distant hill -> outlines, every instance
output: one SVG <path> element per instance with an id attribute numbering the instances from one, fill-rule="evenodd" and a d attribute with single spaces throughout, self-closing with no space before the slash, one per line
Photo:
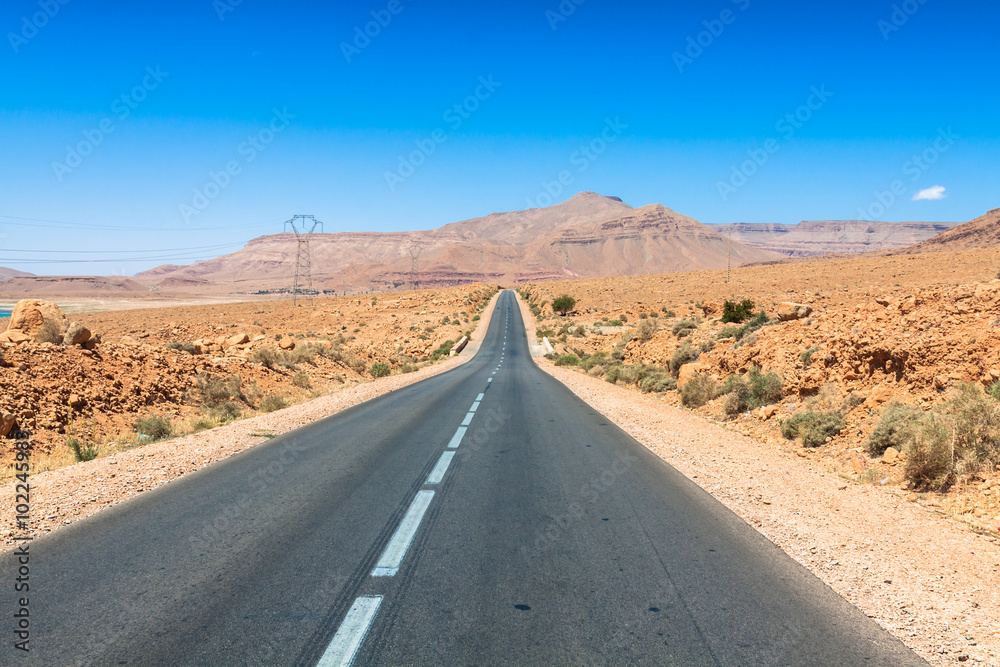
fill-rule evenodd
<path id="1" fill-rule="evenodd" d="M 733 240 L 753 247 L 791 257 L 801 257 L 832 254 L 858 254 L 867 252 L 900 249 L 922 242 L 950 229 L 959 223 L 903 222 L 873 222 L 848 220 L 844 221 L 803 221 L 794 225 L 771 223 L 739 223 L 714 225 L 721 235 L 727 236 L 731 229 Z"/>
<path id="2" fill-rule="evenodd" d="M 42 298 L 51 296 L 72 294 L 80 296 L 96 296 L 105 295 L 110 292 L 119 293 L 147 292 L 147 287 L 133 279 L 117 276 L 36 276 L 28 274 L 11 278 L 0 283 L 0 294 L 22 298 Z"/>
<path id="3" fill-rule="evenodd" d="M 1000 245 L 1000 208 L 995 208 L 982 216 L 966 223 L 960 224 L 945 231 L 932 238 L 893 254 L 911 254 L 929 252 L 956 251 L 996 247 Z"/>
<path id="4" fill-rule="evenodd" d="M 16 277 L 24 277 L 34 275 L 32 274 L 4 267 L 0 267 L 0 281 L 8 280 L 8 279 Z"/>
<path id="5" fill-rule="evenodd" d="M 616 198 L 585 191 L 564 202 L 550 207 L 499 213 L 450 224 L 431 230 L 407 232 L 351 232 L 313 235 L 310 239 L 314 288 L 336 290 L 390 289 L 410 284 L 413 255 L 417 257 L 420 286 L 431 287 L 486 281 L 503 282 L 626 275 L 726 267 L 729 242 L 713 228 L 656 203 L 636 209 Z M 134 277 L 138 282 L 182 289 L 180 281 L 205 281 L 193 289 L 206 292 L 208 283 L 214 291 L 243 292 L 288 288 L 292 280 L 297 245 L 292 233 L 258 237 L 234 253 L 186 266 L 161 266 Z M 733 242 L 733 265 L 778 258 L 776 254 Z"/>

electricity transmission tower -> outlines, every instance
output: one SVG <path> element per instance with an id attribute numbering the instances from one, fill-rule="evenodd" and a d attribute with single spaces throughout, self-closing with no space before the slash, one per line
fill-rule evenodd
<path id="1" fill-rule="evenodd" d="M 311 268 L 311 257 L 309 245 L 310 236 L 318 229 L 323 232 L 323 223 L 319 221 L 312 215 L 295 215 L 292 219 L 284 223 L 285 232 L 290 228 L 295 235 L 297 244 L 297 250 L 295 264 L 295 272 L 292 291 L 293 297 L 293 304 L 297 306 L 298 294 L 305 294 L 310 306 L 312 305 L 313 291 Z"/>
<path id="2" fill-rule="evenodd" d="M 422 247 L 411 247 L 409 250 L 411 257 L 410 280 L 412 289 L 419 289 L 419 256 L 422 250 Z"/>

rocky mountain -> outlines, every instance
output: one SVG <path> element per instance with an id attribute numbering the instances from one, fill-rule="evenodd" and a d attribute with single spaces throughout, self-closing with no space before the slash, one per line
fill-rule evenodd
<path id="1" fill-rule="evenodd" d="M 658 204 L 634 209 L 617 198 L 584 192 L 551 207 L 492 214 L 423 231 L 378 233 L 374 232 L 353 232 L 312 235 L 310 242 L 313 288 L 338 291 L 381 290 L 410 285 L 414 255 L 418 265 L 420 286 L 435 287 L 485 281 L 510 283 L 514 281 L 659 273 L 684 270 L 720 268 L 726 266 L 728 241 L 713 228 Z M 134 277 L 139 282 L 182 291 L 208 291 L 245 292 L 286 289 L 291 285 L 297 245 L 293 234 L 278 234 L 256 238 L 237 252 L 187 266 L 161 266 Z M 733 265 L 773 259 L 779 255 L 733 242 Z"/>
<path id="2" fill-rule="evenodd" d="M 872 222 L 849 220 L 845 221 L 803 221 L 794 225 L 771 223 L 740 223 L 713 225 L 725 237 L 731 232 L 733 241 L 790 257 L 800 257 L 831 254 L 858 254 L 871 251 L 894 250 L 911 246 L 931 238 L 950 229 L 958 223 L 902 222 Z"/>
<path id="3" fill-rule="evenodd" d="M 984 215 L 969 222 L 958 225 L 943 232 L 934 237 L 894 254 L 911 254 L 927 252 L 955 251 L 995 247 L 1000 246 L 1000 208 L 996 208 Z"/>

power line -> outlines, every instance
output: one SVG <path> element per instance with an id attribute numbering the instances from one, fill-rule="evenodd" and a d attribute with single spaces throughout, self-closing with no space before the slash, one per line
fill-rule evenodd
<path id="1" fill-rule="evenodd" d="M 197 228 L 193 227 L 172 227 L 128 226 L 62 221 L 21 217 L 15 216 L 0 215 L 0 221 L 3 225 L 39 228 L 74 229 L 88 230 L 152 232 L 228 231 L 244 229 L 255 229 L 273 226 L 274 222 L 255 223 L 247 225 L 242 225 Z M 17 220 L 23 222 L 8 222 L 11 220 Z"/>
<path id="2" fill-rule="evenodd" d="M 196 247 L 141 250 L 47 250 L 25 249 L 16 249 L 4 248 L 3 252 L 30 253 L 67 254 L 100 254 L 123 253 L 150 253 L 173 252 L 188 252 L 198 250 L 210 250 L 223 249 L 244 244 L 238 243 Z"/>

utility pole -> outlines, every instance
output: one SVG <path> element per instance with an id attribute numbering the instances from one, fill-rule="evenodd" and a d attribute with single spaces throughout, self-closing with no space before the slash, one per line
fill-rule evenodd
<path id="1" fill-rule="evenodd" d="M 295 264 L 295 272 L 292 290 L 293 298 L 293 305 L 297 305 L 299 293 L 305 294 L 311 308 L 313 300 L 313 290 L 311 270 L 311 257 L 309 245 L 310 236 L 319 228 L 322 233 L 324 224 L 311 215 L 295 215 L 292 219 L 284 223 L 285 232 L 290 228 L 295 235 L 297 244 L 297 250 Z"/>
<path id="2" fill-rule="evenodd" d="M 727 282 L 727 283 L 731 283 L 731 260 L 732 252 L 731 254 L 732 234 L 732 226 L 729 229 L 728 254 Z"/>
<path id="3" fill-rule="evenodd" d="M 411 261 L 410 278 L 411 288 L 415 290 L 419 288 L 419 256 L 422 250 L 422 247 L 412 247 L 408 250 L 411 256 Z"/>

